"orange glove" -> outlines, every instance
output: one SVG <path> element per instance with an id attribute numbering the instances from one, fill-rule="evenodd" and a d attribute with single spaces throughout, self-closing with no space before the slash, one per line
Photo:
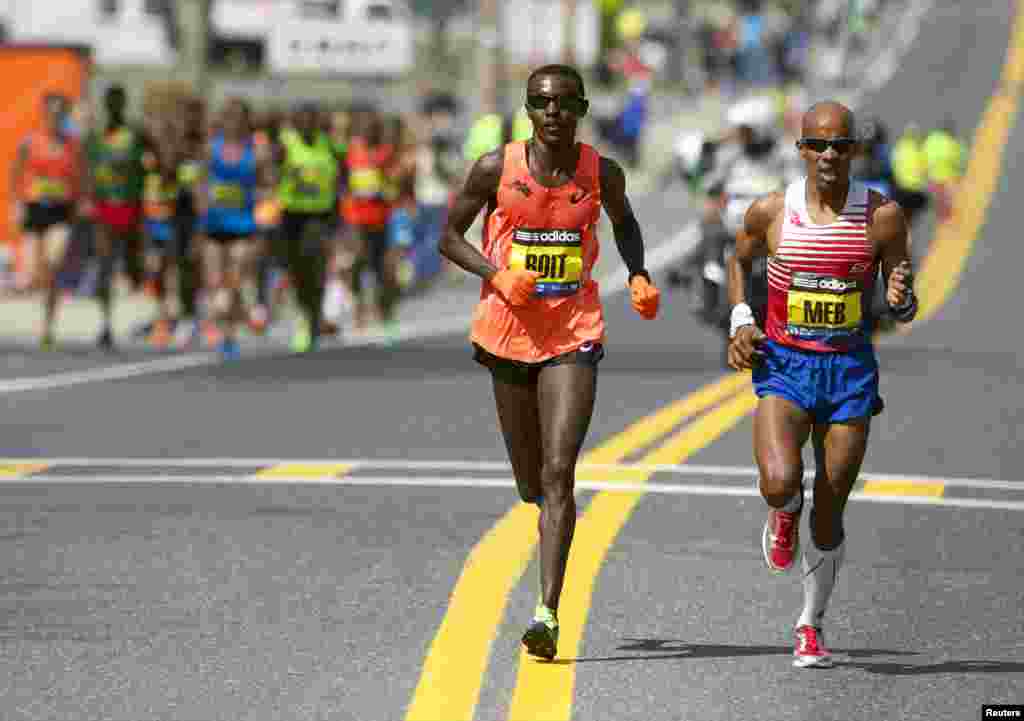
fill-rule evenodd
<path id="1" fill-rule="evenodd" d="M 659 309 L 660 291 L 642 275 L 638 274 L 633 276 L 630 283 L 631 303 L 634 310 L 645 319 L 650 320 L 655 318 Z"/>
<path id="2" fill-rule="evenodd" d="M 498 272 L 491 278 L 490 282 L 507 301 L 513 306 L 521 306 L 526 304 L 533 295 L 537 278 L 542 276 L 540 272 L 515 269 L 506 269 Z"/>

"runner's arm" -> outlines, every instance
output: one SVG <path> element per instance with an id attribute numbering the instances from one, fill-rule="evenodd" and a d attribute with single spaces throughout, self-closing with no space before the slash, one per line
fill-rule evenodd
<path id="1" fill-rule="evenodd" d="M 28 159 L 30 141 L 26 139 L 19 145 L 15 159 L 11 166 L 10 184 L 11 192 L 11 197 L 14 203 L 19 203 L 22 199 L 22 179 L 25 165 Z"/>
<path id="2" fill-rule="evenodd" d="M 734 307 L 747 302 L 746 292 L 752 268 L 752 263 L 755 258 L 767 256 L 769 252 L 768 231 L 783 207 L 784 199 L 780 193 L 772 193 L 756 200 L 748 209 L 744 218 L 744 226 L 737 235 L 735 251 L 727 261 L 728 291 L 729 302 Z"/>
<path id="3" fill-rule="evenodd" d="M 784 197 L 779 193 L 773 193 L 757 200 L 748 209 L 744 219 L 744 227 L 737 233 L 735 253 L 727 260 L 728 294 L 732 309 L 730 320 L 730 340 L 727 352 L 730 367 L 740 371 L 753 369 L 760 356 L 759 347 L 765 339 L 765 333 L 757 326 L 752 310 L 747 303 L 746 290 L 751 273 L 753 259 L 768 255 L 770 251 L 768 236 L 771 226 L 784 208 Z"/>
<path id="4" fill-rule="evenodd" d="M 917 302 L 912 286 L 913 270 L 910 251 L 910 233 L 906 218 L 899 204 L 893 201 L 886 201 L 875 210 L 871 227 L 872 237 L 880 255 L 883 277 L 886 283 L 886 300 L 896 319 L 901 322 L 908 322 L 913 319 L 917 309 Z"/>
<path id="5" fill-rule="evenodd" d="M 472 167 L 462 190 L 456 197 L 449 213 L 447 223 L 439 244 L 441 254 L 463 269 L 488 281 L 500 270 L 465 238 L 465 234 L 472 225 L 479 212 L 489 203 L 495 202 L 503 168 L 504 146 L 495 151 L 481 156 Z"/>
<path id="6" fill-rule="evenodd" d="M 208 141 L 204 143 L 203 148 L 198 176 L 193 187 L 194 199 L 194 203 L 197 214 L 201 217 L 207 214 L 209 206 L 209 169 L 212 156 L 212 143 Z"/>
<path id="7" fill-rule="evenodd" d="M 642 233 L 626 193 L 626 182 L 624 173 L 618 162 L 602 156 L 600 168 L 601 202 L 612 224 L 615 243 L 628 271 L 628 277 L 630 282 L 635 275 L 642 275 L 650 282 L 650 277 L 645 267 L 645 254 Z"/>

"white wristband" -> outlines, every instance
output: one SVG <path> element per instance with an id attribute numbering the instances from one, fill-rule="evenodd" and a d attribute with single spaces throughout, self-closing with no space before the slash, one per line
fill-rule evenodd
<path id="1" fill-rule="evenodd" d="M 730 320 L 730 339 L 734 339 L 739 328 L 749 325 L 754 325 L 755 321 L 753 312 L 749 305 L 745 303 L 740 303 L 732 308 Z"/>

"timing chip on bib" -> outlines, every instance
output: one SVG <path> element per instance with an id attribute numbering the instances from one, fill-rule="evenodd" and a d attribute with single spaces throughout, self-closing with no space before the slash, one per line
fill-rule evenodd
<path id="1" fill-rule="evenodd" d="M 791 336 L 804 338 L 831 339 L 851 336 L 860 333 L 862 324 L 862 290 L 857 278 L 841 278 L 805 272 L 795 272 L 792 276 L 790 288 L 787 294 L 787 331 Z"/>
<path id="2" fill-rule="evenodd" d="M 574 294 L 580 289 L 583 264 L 581 232 L 573 230 L 545 229 L 529 229 L 517 228 L 514 232 L 509 260 L 509 264 L 512 268 L 537 272 L 541 274 L 535 285 L 535 294 L 539 296 L 564 296 Z"/>

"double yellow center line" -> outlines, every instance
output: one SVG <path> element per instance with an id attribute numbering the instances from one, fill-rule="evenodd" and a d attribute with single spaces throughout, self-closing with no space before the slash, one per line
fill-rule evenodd
<path id="1" fill-rule="evenodd" d="M 447 614 L 429 650 L 423 672 L 407 712 L 406 721 L 470 721 L 474 715 L 493 640 L 503 616 L 508 595 L 519 582 L 536 547 L 536 508 L 523 504 L 510 511 L 473 549 L 453 592 Z M 967 170 L 954 204 L 954 220 L 939 226 L 918 276 L 917 286 L 921 301 L 919 322 L 932 317 L 956 289 L 998 183 L 1005 144 L 1014 124 L 1024 79 L 1024 4 L 1015 19 L 999 92 L 991 99 L 976 131 Z M 720 436 L 750 413 L 757 404 L 746 375 L 732 374 L 637 422 L 581 458 L 580 479 L 593 479 L 585 464 L 615 464 L 655 443 L 688 419 L 696 418 L 639 461 L 642 466 L 679 463 Z M 559 656 L 572 659 L 578 654 L 595 581 L 607 552 L 643 494 L 635 493 L 597 493 L 577 524 L 570 564 L 570 577 L 560 602 L 562 620 Z M 549 664 L 521 655 L 508 718 L 514 721 L 563 721 L 571 717 L 575 677 L 574 663 Z M 641 468 L 625 468 L 602 473 L 601 479 L 644 484 L 652 472 Z M 875 494 L 906 493 L 905 483 L 872 481 L 866 489 Z M 927 494 L 941 496 L 942 488 L 934 487 Z"/>
<path id="2" fill-rule="evenodd" d="M 406 716 L 406 721 L 469 721 L 474 714 L 494 638 L 503 618 L 508 596 L 521 579 L 537 547 L 537 508 L 521 503 L 504 516 L 471 551 L 451 595 L 447 613 L 431 645 L 418 684 Z M 581 458 L 580 480 L 596 479 L 586 464 L 615 464 L 657 441 L 688 419 L 721 404 L 679 432 L 640 462 L 644 465 L 678 463 L 738 423 L 757 402 L 750 388 L 749 375 L 730 374 L 626 428 Z M 577 523 L 570 564 L 571 582 L 567 584 L 560 603 L 560 657 L 574 657 L 580 645 L 593 586 L 608 549 L 643 493 L 598 493 Z M 571 709 L 575 670 L 573 665 L 538 664 L 523 657 L 509 718 L 568 719 Z M 602 472 L 600 480 L 645 483 L 653 470 L 627 468 Z M 530 680 L 536 673 L 545 675 L 541 684 Z"/>

